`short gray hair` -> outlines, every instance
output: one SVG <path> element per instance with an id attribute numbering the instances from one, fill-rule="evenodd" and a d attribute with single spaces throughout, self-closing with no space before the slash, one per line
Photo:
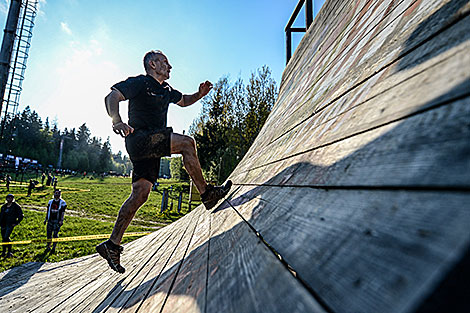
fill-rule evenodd
<path id="1" fill-rule="evenodd" d="M 149 62 L 153 60 L 155 60 L 157 55 L 164 55 L 162 51 L 158 50 L 152 50 L 148 52 L 147 52 L 144 57 L 143 59 L 143 63 L 145 70 L 148 70 L 149 66 Z"/>

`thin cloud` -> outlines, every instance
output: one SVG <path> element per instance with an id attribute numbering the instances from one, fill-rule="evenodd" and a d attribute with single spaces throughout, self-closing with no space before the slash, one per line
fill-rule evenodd
<path id="1" fill-rule="evenodd" d="M 10 1 L 8 0 L 4 0 L 0 2 L 0 13 L 2 13 L 6 15 L 8 14 L 9 7 L 10 5 Z M 43 6 L 47 4 L 47 1 L 45 0 L 39 0 L 37 4 L 37 14 L 42 16 L 46 15 L 45 14 L 43 10 L 41 10 Z"/>
<path id="2" fill-rule="evenodd" d="M 61 26 L 62 32 L 63 30 L 66 34 L 71 35 L 72 35 L 72 32 L 67 23 L 63 22 L 61 22 Z"/>

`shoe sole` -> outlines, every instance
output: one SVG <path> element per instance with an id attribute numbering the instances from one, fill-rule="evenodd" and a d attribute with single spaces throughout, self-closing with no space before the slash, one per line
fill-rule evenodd
<path id="1" fill-rule="evenodd" d="M 228 194 L 230 190 L 232 185 L 232 181 L 230 180 L 228 180 L 224 186 L 224 188 L 223 186 L 224 192 L 221 198 L 203 203 L 207 211 L 211 209 L 222 199 Z"/>
<path id="2" fill-rule="evenodd" d="M 107 249 L 106 245 L 101 245 L 96 246 L 96 250 L 100 256 L 104 258 L 108 263 L 109 266 L 115 271 L 122 274 L 123 272 L 124 274 L 125 270 L 121 265 L 122 270 L 119 270 L 117 266 L 113 263 L 109 254 L 108 247 Z"/>

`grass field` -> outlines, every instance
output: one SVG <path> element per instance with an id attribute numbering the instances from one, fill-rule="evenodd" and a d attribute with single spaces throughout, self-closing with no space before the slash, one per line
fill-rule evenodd
<path id="1" fill-rule="evenodd" d="M 59 179 L 57 187 L 62 190 L 62 198 L 68 203 L 64 223 L 58 237 L 69 237 L 85 235 L 110 234 L 121 204 L 129 196 L 131 189 L 131 183 L 130 178 L 120 178 L 116 177 L 102 178 L 65 177 Z M 156 191 L 152 191 L 146 204 L 140 208 L 130 226 L 125 232 L 154 231 L 163 226 L 176 220 L 188 212 L 188 183 L 179 182 L 168 180 L 159 180 L 160 185 Z M 0 187 L 0 204 L 5 198 L 6 194 L 11 193 L 15 195 L 15 200 L 23 209 L 25 219 L 15 228 L 11 237 L 12 241 L 17 241 L 35 239 L 46 239 L 46 227 L 44 223 L 47 202 L 52 198 L 53 188 L 40 185 L 33 191 L 30 197 L 27 196 L 27 185 L 12 181 L 9 193 L 3 183 Z M 58 242 L 56 254 L 44 253 L 45 243 L 36 243 L 24 245 L 13 245 L 14 258 L 0 258 L 0 272 L 5 270 L 31 261 L 52 262 L 73 258 L 95 253 L 95 245 L 104 239 L 82 241 Z M 172 187 L 173 191 L 170 196 L 174 200 L 169 200 L 167 212 L 159 213 L 162 200 L 162 189 Z M 183 191 L 183 205 L 180 213 L 177 212 L 179 190 Z M 139 237 L 124 238 L 124 243 Z M 169 209 L 173 201 L 173 210 Z"/>

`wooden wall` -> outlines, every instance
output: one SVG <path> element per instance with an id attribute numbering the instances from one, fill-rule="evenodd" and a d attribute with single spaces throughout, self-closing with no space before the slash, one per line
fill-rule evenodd
<path id="1" fill-rule="evenodd" d="M 301 42 L 283 75 L 278 102 L 253 146 L 231 177 L 238 189 L 229 202 L 297 274 L 328 311 L 337 312 L 409 312 L 423 308 L 425 304 L 443 297 L 441 293 L 433 293 L 458 263 L 464 261 L 470 242 L 470 7 L 469 1 L 416 0 L 387 1 L 327 1 Z M 454 300 L 446 299 L 444 305 L 453 305 Z M 436 312 L 450 311 L 436 308 Z"/>
<path id="2" fill-rule="evenodd" d="M 312 312 L 328 313 L 447 312 L 469 311 L 468 298 L 470 224 L 470 2 L 461 0 L 356 0 L 331 0 L 326 2 L 285 69 L 276 105 L 252 147 L 231 176 L 234 183 L 233 192 L 211 212 L 200 207 L 176 222 L 152 234 L 126 245 L 121 261 L 127 270 L 123 275 L 112 272 L 104 260 L 95 255 L 53 264 L 30 263 L 0 274 L 0 307 L 2 312 Z"/>

